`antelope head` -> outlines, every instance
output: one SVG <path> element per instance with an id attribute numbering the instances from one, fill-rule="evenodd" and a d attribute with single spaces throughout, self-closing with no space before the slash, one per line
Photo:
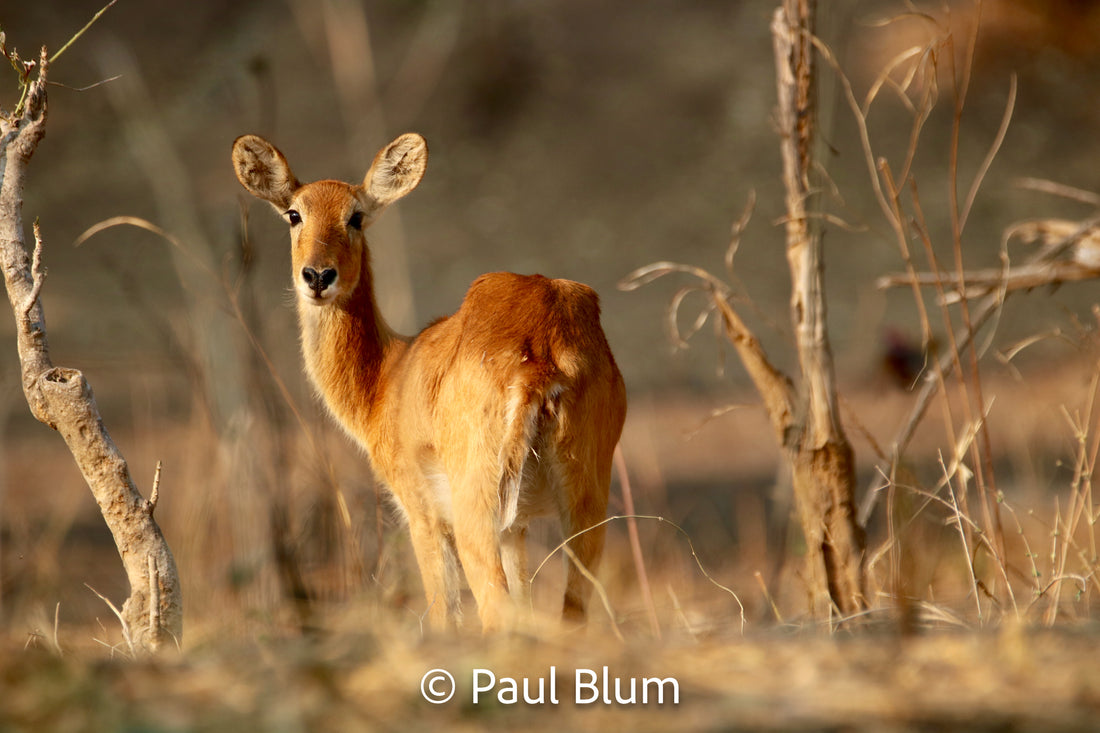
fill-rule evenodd
<path id="1" fill-rule="evenodd" d="M 329 179 L 303 184 L 298 181 L 282 153 L 268 141 L 256 135 L 244 135 L 234 142 L 232 159 L 238 179 L 251 194 L 269 202 L 290 226 L 292 251 L 292 277 L 300 302 L 321 305 L 345 302 L 356 291 L 369 258 L 365 231 L 385 208 L 414 189 L 422 179 L 427 163 L 427 145 L 420 135 L 408 133 L 397 138 L 378 153 L 359 186 Z"/>

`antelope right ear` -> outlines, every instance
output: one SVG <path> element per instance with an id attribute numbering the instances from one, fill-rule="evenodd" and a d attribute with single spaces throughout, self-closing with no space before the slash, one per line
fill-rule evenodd
<path id="1" fill-rule="evenodd" d="M 276 147 L 266 140 L 256 135 L 244 135 L 233 141 L 232 160 L 237 177 L 243 186 L 256 197 L 269 202 L 281 212 L 289 207 L 292 196 L 300 184 L 293 174 L 285 157 Z"/>
<path id="2" fill-rule="evenodd" d="M 427 144 L 423 137 L 415 133 L 407 133 L 400 136 L 382 149 L 376 156 L 364 179 L 364 188 L 369 195 L 381 208 L 404 196 L 415 188 L 422 178 L 426 169 L 428 154 Z"/>

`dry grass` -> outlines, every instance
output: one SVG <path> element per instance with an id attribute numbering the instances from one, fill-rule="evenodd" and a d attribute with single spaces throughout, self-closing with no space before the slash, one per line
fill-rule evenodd
<path id="1" fill-rule="evenodd" d="M 1095 631 L 1032 632 L 1010 625 L 995 633 L 939 633 L 909 638 L 870 632 L 829 638 L 816 634 L 757 633 L 744 638 L 616 642 L 609 637 L 424 640 L 374 608 L 347 609 L 324 633 L 312 638 L 221 639 L 200 644 L 181 657 L 139 662 L 102 660 L 90 665 L 85 654 L 57 655 L 8 643 L 0 663 L 1 727 L 16 730 L 288 730 L 292 731 L 403 730 L 608 730 L 922 730 L 1088 730 L 1100 704 L 1100 675 L 1094 661 Z M 628 678 L 673 677 L 679 682 L 679 704 L 576 704 L 575 669 L 601 671 L 606 664 L 625 698 Z M 505 704 L 490 693 L 473 704 L 474 669 L 490 669 L 497 678 L 547 678 L 554 669 L 559 704 Z M 433 668 L 444 668 L 456 676 L 458 693 L 449 703 L 433 706 L 420 697 L 420 678 Z M 363 629 L 362 618 L 372 618 L 372 629 Z"/>

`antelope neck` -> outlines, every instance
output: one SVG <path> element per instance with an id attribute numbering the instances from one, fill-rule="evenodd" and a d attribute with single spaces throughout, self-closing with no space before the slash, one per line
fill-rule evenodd
<path id="1" fill-rule="evenodd" d="M 373 278 L 368 255 L 363 258 L 363 271 L 356 288 L 346 299 L 339 299 L 330 304 L 317 306 L 297 298 L 303 353 L 309 376 L 330 410 L 349 431 L 355 433 L 354 426 L 366 425 L 371 413 L 381 400 L 387 367 L 407 346 L 407 339 L 396 334 L 388 325 L 378 310 L 373 290 Z"/>

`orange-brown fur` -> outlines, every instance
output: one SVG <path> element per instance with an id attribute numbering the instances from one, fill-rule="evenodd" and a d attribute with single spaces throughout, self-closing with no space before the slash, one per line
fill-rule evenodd
<path id="1" fill-rule="evenodd" d="M 459 621 L 459 561 L 476 599 L 483 629 L 506 627 L 514 621 L 515 602 L 528 599 L 529 587 L 525 539 L 530 518 L 558 514 L 566 537 L 594 526 L 605 517 L 613 451 L 621 432 L 627 406 L 623 383 L 600 325 L 597 294 L 577 282 L 503 273 L 484 274 L 472 284 L 456 314 L 431 324 L 413 339 L 396 335 L 386 324 L 375 303 L 369 251 L 363 231 L 383 209 L 418 185 L 426 164 L 427 150 L 421 137 L 408 133 L 381 150 L 360 187 L 329 180 L 300 185 L 279 151 L 257 136 L 243 136 L 234 143 L 233 162 L 239 179 L 251 193 L 269 202 L 292 222 L 292 262 L 306 371 L 331 413 L 367 452 L 375 472 L 389 488 L 408 522 L 434 627 Z M 562 614 L 568 619 L 583 619 L 588 589 L 583 575 L 570 563 Z M 604 533 L 599 526 L 569 543 L 579 562 L 593 570 L 602 551 Z"/>

